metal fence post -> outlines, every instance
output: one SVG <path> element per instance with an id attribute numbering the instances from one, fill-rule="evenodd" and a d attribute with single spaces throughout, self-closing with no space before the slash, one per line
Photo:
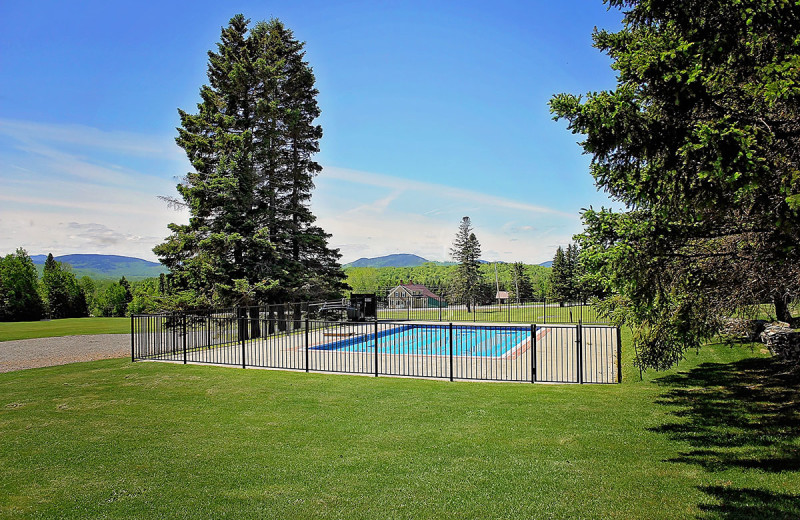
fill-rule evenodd
<path id="1" fill-rule="evenodd" d="M 187 348 L 186 325 L 186 315 L 185 312 L 182 316 L 182 332 L 183 340 L 182 338 L 183 354 L 183 364 L 187 364 Z"/>
<path id="2" fill-rule="evenodd" d="M 543 320 L 546 325 L 547 321 L 547 316 L 546 312 L 547 308 L 547 301 L 545 298 L 543 301 Z"/>
<path id="3" fill-rule="evenodd" d="M 576 327 L 577 335 L 577 355 L 578 371 L 577 375 L 579 384 L 583 384 L 583 352 L 582 343 L 583 345 L 582 336 L 582 325 L 580 321 Z"/>
<path id="4" fill-rule="evenodd" d="M 209 310 L 209 314 L 206 317 L 206 347 L 211 349 L 212 343 L 212 323 L 211 314 Z"/>
<path id="5" fill-rule="evenodd" d="M 617 360 L 618 380 L 617 378 L 618 383 L 622 383 L 622 358 L 621 353 L 622 355 L 621 342 L 621 331 L 619 327 L 616 327 L 617 335 Z"/>
<path id="6" fill-rule="evenodd" d="M 131 362 L 135 362 L 134 337 L 134 317 L 135 316 L 131 315 Z"/>
<path id="7" fill-rule="evenodd" d="M 454 379 L 453 374 L 453 325 L 451 321 L 449 324 L 449 355 L 450 375 L 450 379 L 451 383 Z"/>
<path id="8" fill-rule="evenodd" d="M 441 322 L 442 320 L 442 309 L 441 305 L 442 303 L 440 299 L 438 302 L 438 308 L 439 320 L 437 321 Z"/>
<path id="9" fill-rule="evenodd" d="M 536 339 L 536 324 L 531 324 L 531 340 L 530 344 L 531 352 L 531 382 L 534 383 L 536 382 L 536 348 L 537 344 Z"/>
<path id="10" fill-rule="evenodd" d="M 379 371 L 378 342 L 378 323 L 377 318 L 374 323 L 374 339 L 375 361 L 375 371 L 374 373 L 375 377 L 378 377 Z"/>
<path id="11" fill-rule="evenodd" d="M 239 315 L 239 338 L 241 343 L 242 355 L 242 369 L 246 368 L 246 356 L 245 333 L 247 325 L 245 320 L 246 308 L 243 313 L 241 309 L 237 308 L 237 312 Z"/>
<path id="12" fill-rule="evenodd" d="M 170 331 L 172 339 L 170 347 L 171 347 L 170 353 L 175 353 L 178 347 L 177 338 L 177 316 L 178 316 L 177 312 L 173 312 L 171 316 L 172 318 L 171 331 Z M 170 324 L 169 317 L 167 323 Z"/>
<path id="13" fill-rule="evenodd" d="M 306 315 L 305 324 L 305 334 L 304 332 L 305 340 L 305 372 L 309 372 L 309 333 L 310 335 L 309 328 L 309 319 Z"/>

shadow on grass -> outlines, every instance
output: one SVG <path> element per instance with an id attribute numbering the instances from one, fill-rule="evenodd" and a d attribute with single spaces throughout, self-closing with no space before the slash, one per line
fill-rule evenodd
<path id="1" fill-rule="evenodd" d="M 668 462 L 697 465 L 710 472 L 734 469 L 772 473 L 783 472 L 794 474 L 789 480 L 800 477 L 800 375 L 774 359 L 760 358 L 728 363 L 705 363 L 685 373 L 662 377 L 656 382 L 667 389 L 657 402 L 672 409 L 671 413 L 677 420 L 652 429 L 675 440 L 687 443 L 693 448 Z M 701 505 L 705 518 L 740 519 L 750 518 L 777 519 L 800 519 L 800 496 L 758 488 L 739 488 L 732 486 L 707 486 L 699 488 L 717 505 Z"/>

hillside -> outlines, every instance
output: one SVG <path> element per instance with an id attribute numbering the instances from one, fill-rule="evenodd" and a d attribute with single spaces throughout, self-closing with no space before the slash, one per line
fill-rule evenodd
<path id="1" fill-rule="evenodd" d="M 118 279 L 124 276 L 130 280 L 137 280 L 152 277 L 157 277 L 162 273 L 168 273 L 167 268 L 158 263 L 132 257 L 113 255 L 85 254 L 72 254 L 54 257 L 58 261 L 70 265 L 73 271 L 77 277 L 87 276 L 98 279 Z M 46 255 L 31 255 L 33 262 L 41 269 L 46 259 Z"/>
<path id="2" fill-rule="evenodd" d="M 343 267 L 416 267 L 430 261 L 413 254 L 393 254 L 374 258 L 362 258 L 344 265 Z"/>

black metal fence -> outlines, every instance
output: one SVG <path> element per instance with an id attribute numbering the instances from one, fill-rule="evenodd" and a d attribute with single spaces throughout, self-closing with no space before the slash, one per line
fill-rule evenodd
<path id="1" fill-rule="evenodd" d="M 545 324 L 568 323 L 572 324 L 583 323 L 599 324 L 608 322 L 607 318 L 602 315 L 594 305 L 582 302 L 560 302 L 553 300 L 527 300 L 497 303 L 483 304 L 437 300 L 422 296 L 396 297 L 389 298 L 378 296 L 378 318 L 389 320 L 417 320 L 421 321 L 464 322 L 540 323 Z"/>
<path id="2" fill-rule="evenodd" d="M 621 380 L 620 334 L 617 328 L 601 325 L 574 324 L 478 325 L 370 321 L 357 323 L 286 318 L 279 320 L 249 308 L 210 312 L 151 315 L 136 315 L 131 318 L 131 360 L 158 360 L 176 362 L 328 372 L 467 380 L 576 383 L 615 383 Z"/>

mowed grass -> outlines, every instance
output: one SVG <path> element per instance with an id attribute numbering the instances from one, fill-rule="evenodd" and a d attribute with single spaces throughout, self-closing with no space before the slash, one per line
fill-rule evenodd
<path id="1" fill-rule="evenodd" d="M 465 307 L 425 308 L 401 309 L 379 309 L 378 314 L 379 319 L 390 320 L 414 320 L 452 322 L 473 322 L 540 324 L 564 324 L 569 323 L 576 324 L 580 320 L 586 323 L 605 322 L 598 314 L 596 308 L 590 305 L 561 307 L 557 305 L 544 306 L 540 304 L 510 305 L 479 306 L 471 312 L 467 312 Z"/>
<path id="2" fill-rule="evenodd" d="M 71 318 L 43 321 L 19 322 L 0 322 L 0 342 L 13 340 L 74 335 L 113 334 L 130 334 L 130 318 Z"/>
<path id="3" fill-rule="evenodd" d="M 0 517 L 11 518 L 465 518 L 796 518 L 800 513 L 800 423 L 797 380 L 756 347 L 714 345 L 692 355 L 675 371 L 639 376 L 626 360 L 625 384 L 598 386 L 457 382 L 319 374 L 110 360 L 0 374 Z"/>

